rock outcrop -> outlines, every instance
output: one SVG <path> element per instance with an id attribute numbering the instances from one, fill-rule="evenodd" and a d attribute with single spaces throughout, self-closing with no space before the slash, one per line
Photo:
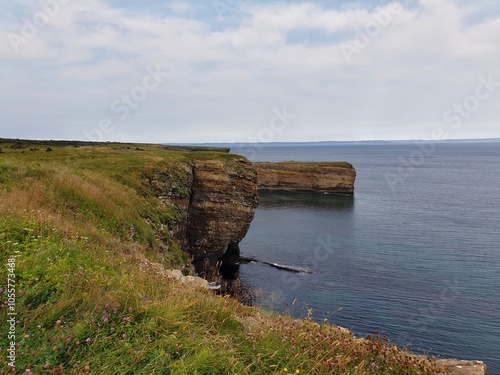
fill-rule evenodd
<path id="1" fill-rule="evenodd" d="M 265 162 L 261 163 L 254 163 L 257 170 L 258 178 L 258 188 L 264 190 L 306 191 L 311 191 L 334 194 L 353 195 L 356 172 L 354 168 L 351 164 L 343 162 L 288 162 L 272 163 Z"/>
<path id="2" fill-rule="evenodd" d="M 148 185 L 152 186 L 159 198 L 176 214 L 176 218 L 169 221 L 168 226 L 169 231 L 179 243 L 183 249 L 192 255 L 195 266 L 200 270 L 204 260 L 208 260 L 211 265 L 215 265 L 222 257 L 231 255 L 239 256 L 239 243 L 246 235 L 258 204 L 257 183 L 257 177 L 255 169 L 249 161 L 242 157 L 232 155 L 226 157 L 196 158 L 191 162 L 177 164 L 170 166 L 168 170 L 151 172 L 145 179 Z"/>
<path id="3" fill-rule="evenodd" d="M 246 235 L 258 204 L 257 189 L 301 191 L 314 191 L 335 194 L 353 195 L 356 172 L 351 164 L 340 162 L 320 162 L 316 163 L 296 162 L 272 163 L 252 163 L 241 156 L 216 154 L 211 156 L 192 157 L 192 161 L 169 166 L 167 170 L 149 172 L 145 178 L 148 185 L 152 187 L 161 200 L 175 212 L 175 217 L 168 222 L 168 229 L 184 250 L 190 253 L 198 270 L 203 261 L 208 260 L 212 266 L 222 259 L 239 259 L 239 243 Z"/>
<path id="4" fill-rule="evenodd" d="M 450 371 L 451 375 L 485 375 L 487 370 L 487 366 L 481 361 L 468 361 L 453 359 L 443 359 L 438 361 L 441 364 L 449 371 Z"/>
<path id="5" fill-rule="evenodd" d="M 239 255 L 239 243 L 246 235 L 258 204 L 257 185 L 257 176 L 255 170 L 250 162 L 243 158 L 229 161 L 216 160 L 198 161 L 194 162 L 193 173 L 192 192 L 188 212 L 188 217 L 186 237 L 187 241 L 187 249 L 196 259 L 209 259 L 211 263 L 218 260 L 227 253 Z"/>

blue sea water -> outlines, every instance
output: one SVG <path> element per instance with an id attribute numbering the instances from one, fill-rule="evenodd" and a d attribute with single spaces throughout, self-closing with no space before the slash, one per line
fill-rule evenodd
<path id="1" fill-rule="evenodd" d="M 269 262 L 308 269 L 312 273 L 290 273 L 258 262 L 241 265 L 240 278 L 248 288 L 262 291 L 264 305 L 277 311 L 288 310 L 299 317 L 312 308 L 314 318 L 331 322 L 351 329 L 360 336 L 381 331 L 401 346 L 407 346 L 414 351 L 444 357 L 482 360 L 488 364 L 488 374 L 500 374 L 500 143 L 430 143 L 424 151 L 416 144 L 354 144 L 291 146 L 284 145 L 260 147 L 256 150 L 249 149 L 246 155 L 254 161 L 349 161 L 358 170 L 354 198 L 306 193 L 261 193 L 261 202 L 248 234 L 241 244 L 242 255 Z M 234 147 L 233 152 L 245 154 L 245 148 Z"/>

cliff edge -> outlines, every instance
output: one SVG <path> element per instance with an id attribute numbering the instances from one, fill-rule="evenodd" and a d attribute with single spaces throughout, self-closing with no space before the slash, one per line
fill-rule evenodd
<path id="1" fill-rule="evenodd" d="M 312 191 L 332 194 L 353 195 L 356 172 L 354 168 L 351 164 L 344 162 L 285 162 L 275 163 L 261 162 L 254 164 L 257 170 L 258 180 L 258 188 L 264 190 L 306 191 Z"/>

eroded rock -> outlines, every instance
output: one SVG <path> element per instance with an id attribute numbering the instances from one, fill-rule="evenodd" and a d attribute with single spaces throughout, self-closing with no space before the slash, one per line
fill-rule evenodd
<path id="1" fill-rule="evenodd" d="M 186 236 L 187 242 L 187 249 L 196 259 L 207 259 L 213 264 L 229 251 L 234 252 L 239 252 L 238 244 L 246 235 L 258 204 L 257 185 L 257 177 L 256 172 L 251 163 L 242 157 L 231 161 L 214 160 L 198 161 L 194 162 L 193 173 L 192 192 L 188 212 L 188 219 Z"/>
<path id="2" fill-rule="evenodd" d="M 312 191 L 332 194 L 353 195 L 356 172 L 354 168 L 351 164 L 343 162 L 288 162 L 272 163 L 264 162 L 262 163 L 254 163 L 258 174 L 258 188 L 264 190 L 305 191 Z"/>
<path id="3" fill-rule="evenodd" d="M 445 367 L 445 368 L 449 370 L 452 375 L 485 375 L 487 368 L 485 364 L 481 361 L 471 361 L 452 359 L 443 359 L 437 361 Z"/>
<path id="4" fill-rule="evenodd" d="M 177 213 L 176 219 L 171 219 L 168 228 L 170 233 L 178 242 L 183 249 L 192 255 L 195 266 L 199 272 L 206 259 L 211 266 L 215 265 L 221 258 L 229 253 L 235 256 L 239 256 L 239 243 L 246 235 L 258 204 L 257 181 L 256 171 L 252 164 L 246 158 L 235 156 L 229 157 L 216 157 L 172 165 L 167 170 L 150 172 L 145 178 L 145 183 L 152 187 L 162 202 Z"/>

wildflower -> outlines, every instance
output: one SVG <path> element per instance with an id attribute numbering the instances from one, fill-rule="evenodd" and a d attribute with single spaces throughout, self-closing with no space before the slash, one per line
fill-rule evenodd
<path id="1" fill-rule="evenodd" d="M 295 373 L 298 374 L 300 374 L 300 370 L 298 369 L 296 369 Z"/>
<path id="2" fill-rule="evenodd" d="M 283 369 L 283 373 L 284 371 L 285 373 L 289 371 L 288 370 L 286 367 Z"/>
<path id="3" fill-rule="evenodd" d="M 87 371 L 85 372 L 90 371 L 90 366 L 86 365 L 84 368 L 84 371 Z"/>
<path id="4" fill-rule="evenodd" d="M 91 341 L 90 337 L 89 339 L 88 337 L 86 340 L 87 343 L 90 343 Z"/>

